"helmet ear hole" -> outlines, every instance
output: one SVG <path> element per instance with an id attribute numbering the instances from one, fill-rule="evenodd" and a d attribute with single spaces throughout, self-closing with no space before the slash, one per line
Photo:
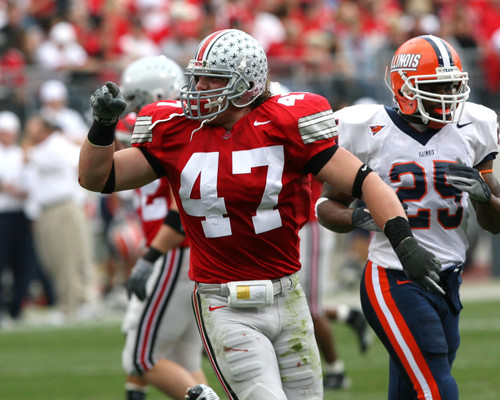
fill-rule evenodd
<path id="1" fill-rule="evenodd" d="M 250 90 L 253 86 L 253 82 L 248 83 L 244 81 L 241 81 L 235 88 L 237 93 L 241 93 L 247 90 Z"/>

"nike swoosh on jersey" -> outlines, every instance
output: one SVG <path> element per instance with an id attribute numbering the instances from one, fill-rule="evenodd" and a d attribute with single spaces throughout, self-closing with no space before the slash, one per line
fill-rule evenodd
<path id="1" fill-rule="evenodd" d="M 410 280 L 401 280 L 397 279 L 397 284 L 400 285 L 406 284 L 408 283 L 412 283 L 412 281 Z"/>
<path id="2" fill-rule="evenodd" d="M 464 123 L 466 124 L 460 124 L 458 121 L 457 124 L 457 128 L 461 129 L 462 128 L 468 125 L 472 124 L 472 122 Z"/>
<path id="3" fill-rule="evenodd" d="M 271 122 L 271 120 L 269 120 L 267 121 L 259 122 L 261 121 L 254 121 L 254 126 L 258 126 L 267 124 Z"/>
<path id="4" fill-rule="evenodd" d="M 208 309 L 209 311 L 213 311 L 221 308 L 227 307 L 227 305 L 215 306 L 209 305 Z"/>

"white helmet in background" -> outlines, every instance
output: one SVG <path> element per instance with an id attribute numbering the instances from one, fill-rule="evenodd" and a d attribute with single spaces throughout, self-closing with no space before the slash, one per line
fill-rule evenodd
<path id="1" fill-rule="evenodd" d="M 291 91 L 288 87 L 284 85 L 277 81 L 271 81 L 270 84 L 270 90 L 273 96 L 274 95 L 286 95 L 290 93 Z"/>
<path id="2" fill-rule="evenodd" d="M 179 89 L 185 82 L 185 78 L 181 67 L 174 61 L 163 55 L 159 56 L 151 56 L 141 58 L 133 62 L 126 67 L 122 74 L 120 84 L 120 89 L 124 98 L 127 103 L 127 108 L 126 112 L 138 111 L 147 104 L 155 102 L 159 100 L 173 100 L 179 98 Z"/>

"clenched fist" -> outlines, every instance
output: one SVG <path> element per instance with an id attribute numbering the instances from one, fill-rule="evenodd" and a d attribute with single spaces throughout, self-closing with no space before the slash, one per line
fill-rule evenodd
<path id="1" fill-rule="evenodd" d="M 119 117 L 126 108 L 126 103 L 118 87 L 115 83 L 109 81 L 104 85 L 95 91 L 90 98 L 90 104 L 93 111 L 94 119 L 104 125 L 112 125 L 117 122 Z"/>

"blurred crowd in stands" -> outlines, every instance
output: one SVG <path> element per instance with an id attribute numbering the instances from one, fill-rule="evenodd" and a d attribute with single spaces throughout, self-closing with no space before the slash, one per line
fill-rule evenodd
<path id="1" fill-rule="evenodd" d="M 270 77 L 292 90 L 312 91 L 326 96 L 335 110 L 362 98 L 390 104 L 390 92 L 381 78 L 396 48 L 410 37 L 421 34 L 435 34 L 451 42 L 463 56 L 464 68 L 470 74 L 471 100 L 500 111 L 500 0 L 172 0 L 0 0 L 0 111 L 11 113 L 0 118 L 0 137 L 5 136 L 0 163 L 0 213 L 17 214 L 29 204 L 33 207 L 26 217 L 39 226 L 34 231 L 34 247 L 40 246 L 40 236 L 53 242 L 41 244 L 46 249 L 64 249 L 64 255 L 79 254 L 70 274 L 47 280 L 47 276 L 58 274 L 63 267 L 42 268 L 51 255 L 38 255 L 40 259 L 29 273 L 12 274 L 13 288 L 9 298 L 11 318 L 20 317 L 24 293 L 30 292 L 26 279 L 16 282 L 22 276 L 38 281 L 46 303 L 54 307 L 61 298 L 66 302 L 58 321 L 75 314 L 78 319 L 95 311 L 91 305 L 104 292 L 109 292 L 125 278 L 115 276 L 119 266 L 105 258 L 121 253 L 123 263 L 130 267 L 130 255 L 136 255 L 141 239 L 128 219 L 126 231 L 121 232 L 115 228 L 132 213 L 121 213 L 119 205 L 130 201 L 119 197 L 96 197 L 69 183 L 72 178 L 76 184 L 77 152 L 91 122 L 89 95 L 106 80 L 118 81 L 124 66 L 143 56 L 164 54 L 185 66 L 192 57 L 200 40 L 212 31 L 231 27 L 245 30 L 261 42 L 269 57 Z M 57 223 L 71 222 L 78 225 L 80 249 L 72 249 L 69 235 L 57 231 Z M 96 281 L 95 269 L 89 268 L 89 252 L 94 255 L 93 262 L 109 265 L 104 282 Z M 17 166 L 16 174 L 25 174 L 23 164 L 32 176 L 45 177 L 26 180 L 28 186 L 15 188 L 14 160 Z M 63 178 L 54 166 L 48 176 L 43 163 L 46 158 L 56 166 L 74 171 Z M 112 240 L 106 232 L 115 213 L 122 219 L 113 225 L 114 246 L 101 244 Z M 0 271 L 6 263 L 15 264 L 13 256 L 6 249 L 0 256 Z M 104 240 L 87 242 L 83 237 L 97 233 Z M 68 144 L 52 138 L 54 132 L 67 139 Z M 73 205 L 78 205 L 86 217 L 84 222 Z M 76 277 L 85 287 L 70 282 L 71 276 Z M 14 232 L 4 228 L 0 239 Z M 61 182 L 55 191 L 51 179 Z M 58 195 L 46 198 L 49 191 Z M 55 216 L 55 208 L 59 209 L 61 216 Z"/>
<path id="2" fill-rule="evenodd" d="M 137 57 L 164 53 L 184 67 L 192 56 L 199 40 L 215 30 L 233 27 L 247 31 L 259 40 L 269 55 L 271 77 L 294 90 L 316 90 L 329 97 L 335 109 L 360 97 L 371 97 L 383 102 L 389 96 L 380 77 L 394 50 L 409 37 L 421 34 L 436 34 L 451 42 L 459 51 L 471 76 L 473 93 L 481 103 L 498 109 L 500 105 L 496 95 L 500 87 L 500 0 L 233 0 L 1 0 L 0 5 L 0 105 L 24 115 L 38 106 L 36 96 L 44 80 L 57 77 L 69 87 L 71 104 L 83 113 L 88 109 L 88 94 L 97 83 L 116 78 L 124 66 Z"/>

